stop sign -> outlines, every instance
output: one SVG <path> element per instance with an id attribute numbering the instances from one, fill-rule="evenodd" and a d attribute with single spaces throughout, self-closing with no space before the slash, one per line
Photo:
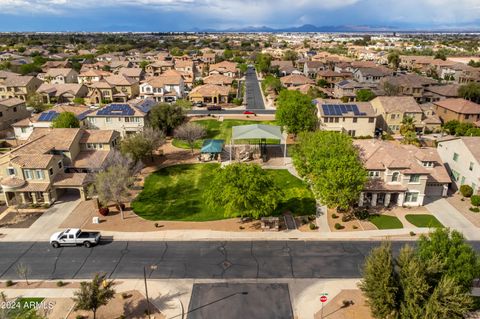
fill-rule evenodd
<path id="1" fill-rule="evenodd" d="M 325 303 L 327 300 L 327 296 L 324 296 L 324 295 L 320 297 L 320 301 L 323 303 Z"/>

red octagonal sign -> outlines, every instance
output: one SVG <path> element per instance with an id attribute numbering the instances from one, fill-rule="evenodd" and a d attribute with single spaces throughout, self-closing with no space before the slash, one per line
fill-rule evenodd
<path id="1" fill-rule="evenodd" d="M 321 302 L 324 303 L 327 301 L 327 296 L 321 296 L 320 299 Z"/>

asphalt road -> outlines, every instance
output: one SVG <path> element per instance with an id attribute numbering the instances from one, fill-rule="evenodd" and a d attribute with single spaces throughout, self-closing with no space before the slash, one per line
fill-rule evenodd
<path id="1" fill-rule="evenodd" d="M 254 67 L 249 67 L 245 75 L 246 102 L 246 110 L 260 110 L 265 109 L 265 105 L 263 99 L 262 93 L 260 89 L 259 83 Z"/>
<path id="2" fill-rule="evenodd" d="M 235 110 L 227 109 L 219 111 L 211 111 L 204 109 L 202 110 L 192 110 L 188 111 L 188 115 L 207 115 L 211 114 L 220 115 L 230 115 L 243 114 L 245 110 L 246 109 L 239 109 Z M 275 114 L 275 110 L 258 109 L 259 110 L 253 109 L 248 109 L 248 110 L 260 115 L 273 115 Z"/>
<path id="3" fill-rule="evenodd" d="M 97 272 L 106 273 L 112 278 L 139 278 L 143 276 L 143 266 L 148 267 L 150 278 L 190 278 L 205 279 L 228 278 L 243 278 L 248 279 L 263 278 L 358 278 L 365 257 L 378 242 L 347 241 L 343 242 L 325 241 L 230 241 L 226 242 L 210 241 L 182 242 L 124 242 L 120 241 L 104 242 L 94 248 L 74 247 L 66 247 L 54 249 L 46 242 L 0 242 L 0 279 L 18 279 L 15 269 L 18 263 L 29 265 L 31 279 L 89 279 Z M 394 241 L 393 247 L 396 252 L 403 243 Z M 480 242 L 473 242 L 475 248 L 480 252 Z"/>

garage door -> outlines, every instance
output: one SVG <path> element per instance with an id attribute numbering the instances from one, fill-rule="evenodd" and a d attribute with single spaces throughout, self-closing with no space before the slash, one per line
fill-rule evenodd
<path id="1" fill-rule="evenodd" d="M 443 194 L 443 184 L 433 183 L 427 183 L 425 192 L 427 196 L 433 197 L 442 196 Z"/>

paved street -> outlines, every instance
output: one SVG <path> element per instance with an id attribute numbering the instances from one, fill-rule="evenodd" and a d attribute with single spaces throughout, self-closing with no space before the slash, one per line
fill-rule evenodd
<path id="1" fill-rule="evenodd" d="M 216 111 L 211 111 L 204 109 L 200 110 L 192 110 L 188 111 L 188 115 L 192 115 L 190 116 L 197 115 L 206 115 L 210 114 L 215 115 L 232 115 L 243 114 L 245 110 L 243 109 L 226 110 Z M 258 110 L 253 110 L 256 114 L 261 115 L 273 115 L 275 114 L 275 110 L 271 110 L 262 109 Z M 248 109 L 251 110 L 253 109 Z"/>
<path id="2" fill-rule="evenodd" d="M 246 109 L 251 110 L 264 110 L 265 106 L 262 94 L 257 76 L 254 67 L 249 67 L 246 73 L 245 78 L 246 100 Z"/>
<path id="3" fill-rule="evenodd" d="M 22 262 L 31 268 L 31 279 L 88 279 L 98 272 L 105 272 L 112 278 L 140 278 L 143 274 L 143 268 L 155 265 L 157 269 L 150 269 L 150 278 L 165 279 L 196 278 L 200 279 L 245 278 L 358 278 L 365 255 L 380 242 L 354 241 L 253 241 L 221 242 L 217 241 L 177 242 L 135 242 L 115 241 L 102 243 L 98 246 L 90 249 L 82 247 L 66 247 L 59 249 L 54 249 L 46 242 L 31 243 L 27 242 L 0 242 L 0 278 L 5 279 L 18 279 L 14 265 Z M 403 242 L 393 242 L 393 247 L 397 251 Z M 480 251 L 480 242 L 474 242 L 476 249 Z"/>

